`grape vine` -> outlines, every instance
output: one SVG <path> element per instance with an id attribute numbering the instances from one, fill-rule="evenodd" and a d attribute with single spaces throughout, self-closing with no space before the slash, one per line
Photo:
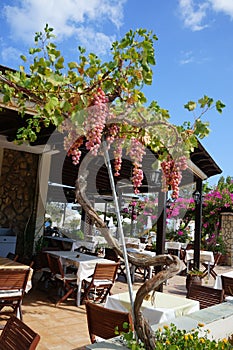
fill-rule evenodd
<path id="1" fill-rule="evenodd" d="M 95 155 L 99 153 L 103 139 L 107 141 L 108 147 L 114 143 L 114 160 L 115 175 L 119 177 L 122 161 L 122 149 L 125 148 L 132 161 L 133 166 L 132 181 L 136 194 L 141 185 L 143 178 L 142 159 L 144 155 L 144 146 L 159 156 L 164 173 L 163 178 L 163 190 L 172 189 L 173 193 L 173 198 L 177 198 L 179 191 L 178 187 L 182 177 L 181 173 L 185 168 L 185 161 L 182 157 L 183 153 L 188 157 L 190 152 L 197 144 L 197 138 L 202 138 L 208 135 L 209 131 L 208 123 L 201 120 L 202 115 L 214 107 L 220 114 L 225 106 L 220 100 L 215 102 L 206 95 L 197 102 L 191 101 L 184 105 L 186 110 L 193 112 L 196 108 L 200 108 L 200 112 L 195 118 L 193 125 L 189 122 L 185 122 L 180 126 L 172 125 L 167 121 L 170 117 L 168 111 L 162 108 L 153 100 L 149 105 L 143 90 L 143 86 L 152 84 L 153 71 L 152 66 L 156 65 L 154 45 L 158 37 L 145 29 L 130 30 L 120 41 L 112 43 L 111 53 L 112 59 L 108 62 L 104 62 L 94 54 L 87 54 L 84 48 L 79 47 L 79 56 L 77 62 L 69 62 L 65 66 L 65 60 L 54 41 L 53 29 L 46 24 L 43 32 L 37 32 L 35 36 L 35 47 L 29 50 L 30 60 L 25 56 L 20 56 L 24 63 L 18 71 L 6 70 L 0 73 L 1 90 L 3 103 L 7 106 L 14 105 L 16 100 L 20 117 L 25 118 L 25 126 L 19 129 L 16 138 L 19 142 L 34 142 L 41 131 L 45 128 L 52 125 L 65 132 L 64 146 L 75 165 L 79 164 L 81 155 L 80 146 L 84 144 L 91 154 Z M 28 102 L 35 106 L 32 114 L 26 115 Z M 80 113 L 84 113 L 84 118 L 78 118 L 76 123 L 75 116 Z M 178 149 L 180 158 L 174 157 Z M 169 159 L 164 159 L 169 152 Z"/>
<path id="2" fill-rule="evenodd" d="M 170 154 L 165 161 L 161 162 L 162 174 L 162 190 L 165 191 L 172 190 L 172 195 L 170 196 L 174 199 L 177 199 L 179 195 L 179 185 L 181 181 L 182 177 L 182 171 L 186 169 L 187 167 L 187 160 L 185 156 L 181 156 L 176 160 L 171 158 Z"/>

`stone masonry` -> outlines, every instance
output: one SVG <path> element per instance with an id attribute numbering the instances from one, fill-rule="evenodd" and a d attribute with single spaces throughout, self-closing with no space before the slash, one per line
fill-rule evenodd
<path id="1" fill-rule="evenodd" d="M 226 244 L 227 250 L 227 254 L 228 258 L 227 265 L 233 266 L 233 213 L 229 212 L 225 212 L 221 214 L 221 227 L 222 235 L 223 239 Z"/>

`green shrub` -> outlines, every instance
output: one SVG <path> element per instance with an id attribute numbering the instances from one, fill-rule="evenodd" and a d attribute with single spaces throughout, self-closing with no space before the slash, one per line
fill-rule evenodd
<path id="1" fill-rule="evenodd" d="M 163 328 L 158 328 L 155 332 L 156 341 L 155 350 L 210 350 L 215 349 L 224 350 L 233 349 L 232 345 L 230 341 L 226 339 L 216 340 L 208 338 L 209 330 L 202 330 L 203 324 L 199 324 L 197 328 L 190 331 L 182 330 L 178 329 L 173 323 L 169 326 L 163 326 Z M 125 344 L 129 349 L 134 350 L 147 350 L 142 342 L 138 342 L 134 337 L 134 334 L 131 330 L 131 332 L 123 334 L 123 339 Z"/>

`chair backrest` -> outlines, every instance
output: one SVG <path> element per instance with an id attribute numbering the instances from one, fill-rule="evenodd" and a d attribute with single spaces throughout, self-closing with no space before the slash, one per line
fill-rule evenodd
<path id="1" fill-rule="evenodd" d="M 233 278 L 231 277 L 229 277 L 221 275 L 222 285 L 222 287 L 224 291 L 224 295 L 229 296 L 233 296 Z"/>
<path id="2" fill-rule="evenodd" d="M 215 254 L 214 259 L 214 267 L 218 265 L 222 256 L 222 254 L 223 253 L 219 252 Z"/>
<path id="3" fill-rule="evenodd" d="M 9 252 L 6 257 L 7 258 L 14 261 L 17 261 L 19 257 L 17 254 L 10 252 Z"/>
<path id="4" fill-rule="evenodd" d="M 52 274 L 57 275 L 55 274 L 60 274 L 63 278 L 64 276 L 64 271 L 59 257 L 54 255 L 50 254 L 47 253 L 48 262 L 49 266 L 50 269 Z"/>
<path id="5" fill-rule="evenodd" d="M 118 267 L 119 265 L 119 263 L 97 263 L 95 267 L 94 274 L 93 272 L 92 280 L 109 280 L 113 282 L 115 281 Z"/>
<path id="6" fill-rule="evenodd" d="M 30 268 L 26 269 L 23 269 L 19 268 L 21 269 L 5 269 L 1 270 L 0 277 L 0 291 L 3 290 L 16 290 L 20 289 L 23 291 L 25 291 L 29 276 L 30 270 Z"/>
<path id="7" fill-rule="evenodd" d="M 30 267 L 33 267 L 34 263 L 34 262 L 31 258 L 24 256 L 20 257 L 18 257 L 17 261 L 22 264 L 27 265 Z"/>
<path id="8" fill-rule="evenodd" d="M 224 301 L 224 291 L 219 289 L 215 289 L 211 287 L 200 285 L 196 285 L 198 284 L 191 283 L 189 289 L 188 288 L 187 298 L 194 300 L 196 300 L 200 302 L 200 309 L 206 308 L 220 303 Z"/>
<path id="9" fill-rule="evenodd" d="M 104 258 L 110 260 L 117 262 L 121 261 L 120 260 L 120 258 L 115 250 L 111 248 L 106 247 L 105 250 L 105 254 Z"/>
<path id="10" fill-rule="evenodd" d="M 40 340 L 40 336 L 29 327 L 23 322 L 15 316 L 10 317 L 5 325 L 3 330 L 0 336 L 0 349 L 5 350 L 35 350 Z"/>
<path id="11" fill-rule="evenodd" d="M 86 311 L 88 328 L 91 342 L 94 343 L 96 339 L 96 336 L 100 337 L 104 339 L 108 339 L 112 338 L 116 336 L 115 329 L 116 331 L 116 326 L 119 332 L 127 332 L 131 329 L 133 329 L 133 325 L 132 318 L 130 313 L 116 310 L 109 309 L 97 304 L 90 302 L 85 303 Z"/>

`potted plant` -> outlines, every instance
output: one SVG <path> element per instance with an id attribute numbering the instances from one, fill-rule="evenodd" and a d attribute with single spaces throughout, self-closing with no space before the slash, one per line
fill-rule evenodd
<path id="1" fill-rule="evenodd" d="M 219 264 L 224 265 L 228 264 L 227 263 L 227 248 L 220 231 L 219 235 L 213 234 L 205 240 L 203 242 L 203 248 L 209 251 L 213 251 L 214 255 L 218 254 L 216 253 L 221 253 L 222 255 L 221 260 L 220 258 Z"/>
<path id="2" fill-rule="evenodd" d="M 193 268 L 195 269 L 192 269 L 187 272 L 186 283 L 186 289 L 188 290 L 191 283 L 195 284 L 199 284 L 200 286 L 202 283 L 203 273 L 204 272 L 200 270 Z"/>

